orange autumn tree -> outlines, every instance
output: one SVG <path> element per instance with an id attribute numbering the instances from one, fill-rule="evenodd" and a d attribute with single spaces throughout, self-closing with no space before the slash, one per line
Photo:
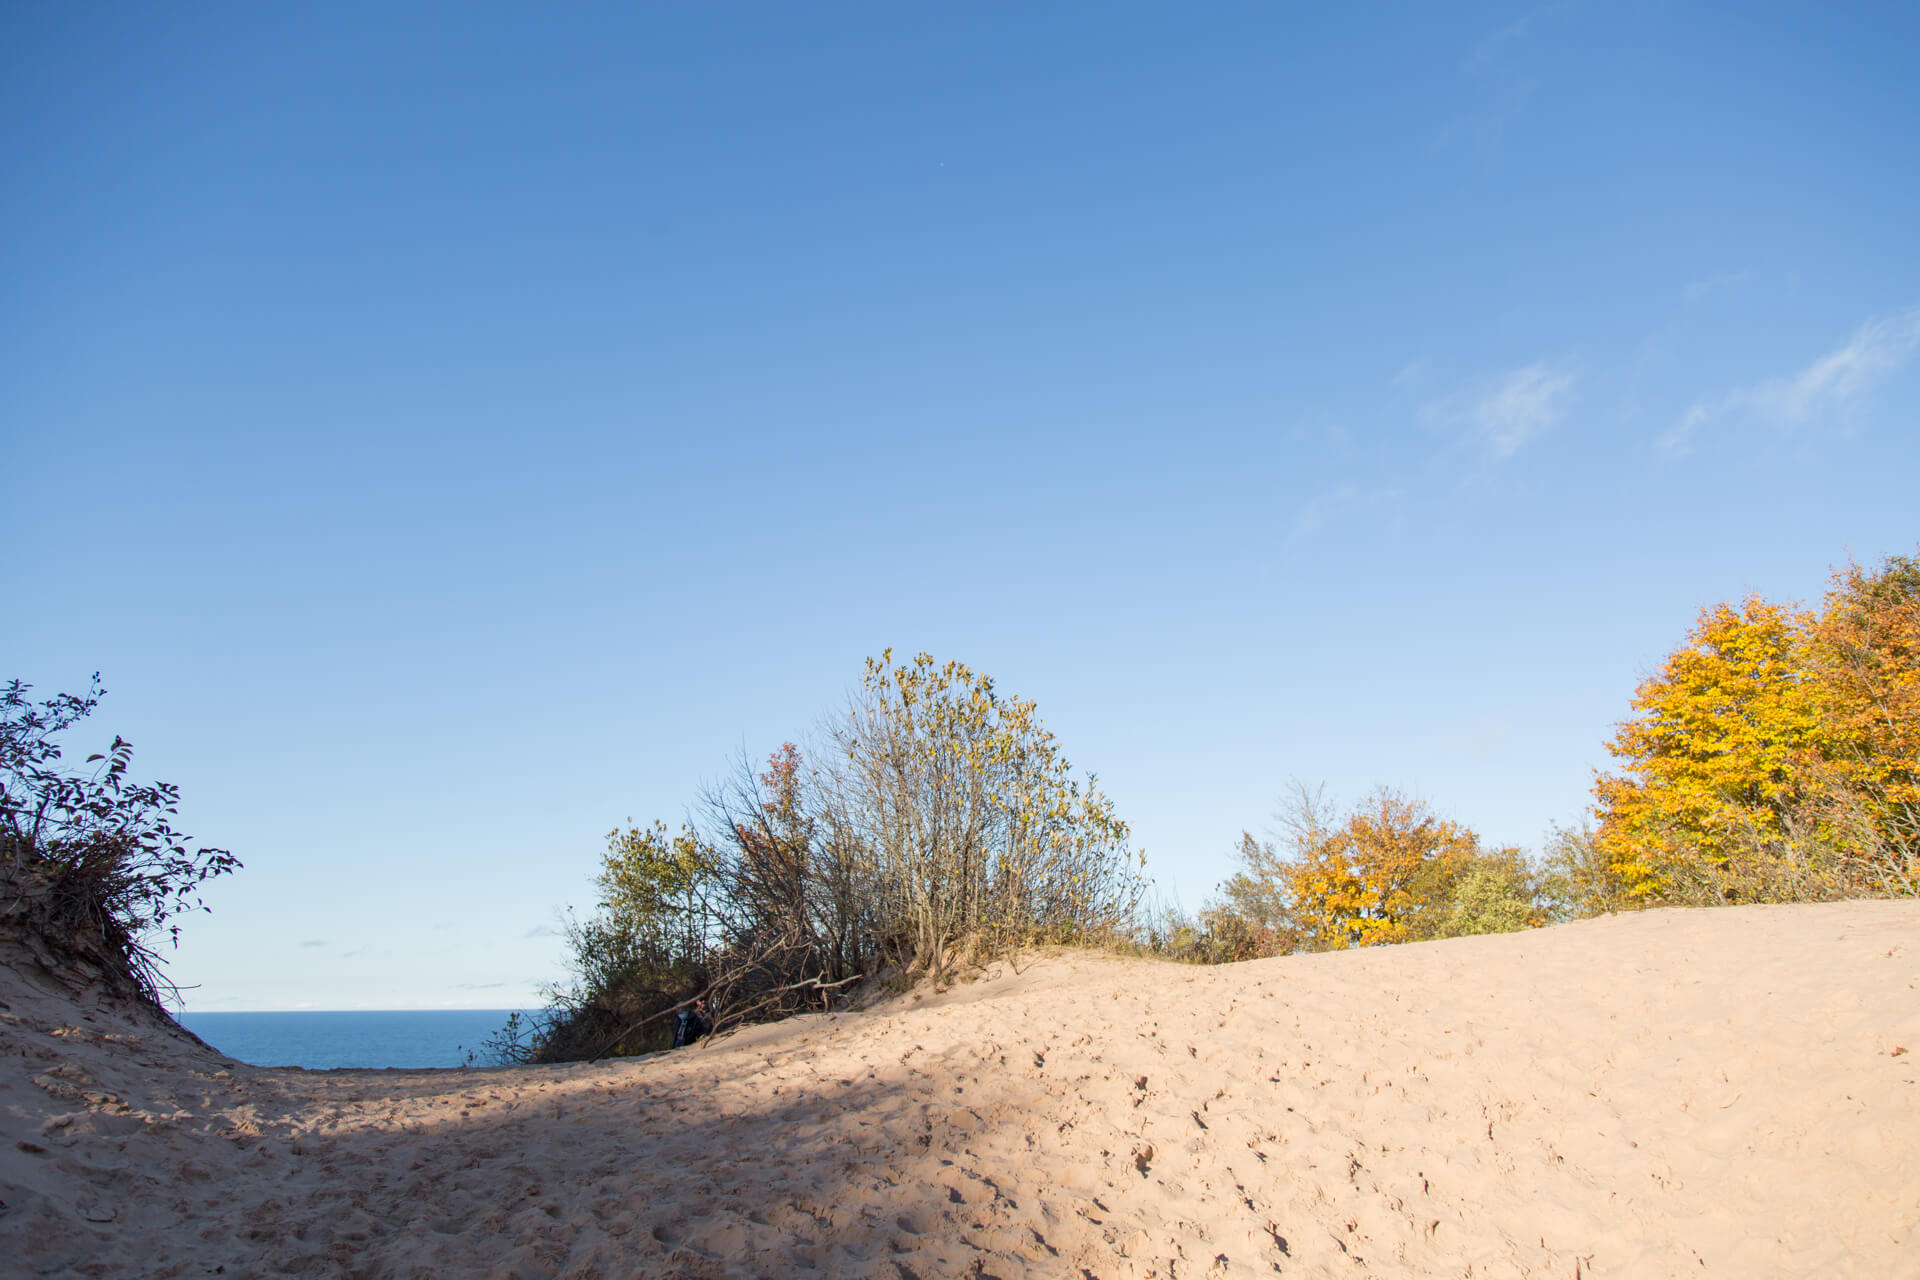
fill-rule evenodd
<path id="1" fill-rule="evenodd" d="M 1622 768 L 1596 779 L 1597 844 L 1618 891 L 1629 901 L 1787 901 L 1915 891 L 1916 754 L 1920 741 L 1920 561 L 1895 556 L 1874 572 L 1853 564 L 1837 573 L 1818 614 L 1751 596 L 1738 607 L 1723 603 L 1703 611 L 1687 640 L 1636 693 L 1631 717 L 1607 746 Z"/>
<path id="2" fill-rule="evenodd" d="M 1824 759 L 1829 786 L 1838 786 L 1856 797 L 1868 827 L 1847 831 L 1838 828 L 1845 821 L 1836 813 L 1834 839 L 1849 840 L 1861 848 L 1878 843 L 1883 860 L 1905 844 L 1901 870 L 1911 884 L 1916 819 L 1920 817 L 1920 557 L 1893 557 L 1874 572 L 1853 564 L 1836 574 L 1823 611 L 1808 633 L 1809 662 L 1824 691 L 1829 740 Z"/>
<path id="3" fill-rule="evenodd" d="M 1319 825 L 1294 841 L 1293 856 L 1278 865 L 1288 905 L 1288 915 L 1303 950 L 1334 950 L 1411 941 L 1538 923 L 1528 868 L 1517 850 L 1484 851 L 1473 830 L 1433 814 L 1425 805 L 1384 787 L 1354 809 L 1339 826 Z M 1481 905 L 1492 899 L 1495 915 L 1513 918 L 1491 927 L 1459 893 L 1469 886 Z"/>

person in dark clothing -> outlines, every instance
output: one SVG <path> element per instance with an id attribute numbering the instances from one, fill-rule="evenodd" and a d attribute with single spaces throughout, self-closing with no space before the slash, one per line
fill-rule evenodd
<path id="1" fill-rule="evenodd" d="M 688 1047 L 711 1030 L 711 1023 L 707 1013 L 707 1000 L 702 996 L 686 1009 L 681 1010 L 675 1019 L 673 1041 L 673 1048 Z"/>

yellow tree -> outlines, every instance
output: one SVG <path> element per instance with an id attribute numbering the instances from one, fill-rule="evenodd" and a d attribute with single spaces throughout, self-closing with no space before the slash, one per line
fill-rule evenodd
<path id="1" fill-rule="evenodd" d="M 1342 825 L 1297 843 L 1294 857 L 1283 869 L 1291 919 L 1308 949 L 1338 949 L 1418 940 L 1440 935 L 1460 877 L 1482 859 L 1477 835 L 1468 828 L 1436 816 L 1421 803 L 1384 788 L 1358 807 Z"/>
<path id="2" fill-rule="evenodd" d="M 1801 797 L 1805 762 L 1818 756 L 1825 737 L 1820 686 L 1808 676 L 1802 637 L 1809 619 L 1795 609 L 1751 595 L 1739 608 L 1723 603 L 1703 611 L 1685 646 L 1670 655 L 1660 672 L 1640 685 L 1632 704 L 1637 716 L 1621 724 L 1607 749 L 1625 768 L 1596 780 L 1600 847 L 1630 900 L 1664 897 L 1681 866 L 1721 870 L 1758 835 L 1764 839 L 1783 834 L 1783 817 Z"/>

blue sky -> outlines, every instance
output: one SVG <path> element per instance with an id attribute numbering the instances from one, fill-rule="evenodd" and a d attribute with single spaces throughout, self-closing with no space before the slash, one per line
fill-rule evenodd
<path id="1" fill-rule="evenodd" d="M 1920 534 L 1919 9 L 1906 5 L 1100 5 L 10 6 L 0 34 L 0 433 L 7 462 L 4 670 L 50 694 L 101 671 L 110 693 L 91 729 L 132 739 L 140 772 L 182 785 L 187 830 L 244 858 L 173 958 L 192 1008 L 508 1007 L 559 972 L 558 909 L 585 905 L 605 832 L 626 818 L 680 820 L 701 783 L 810 729 L 883 647 L 961 658 L 1037 703 L 1076 765 L 1099 772 L 1167 894 L 1197 907 L 1296 776 L 1347 798 L 1395 784 L 1498 841 L 1537 847 L 1549 823 L 1578 820 L 1612 725 L 1703 604 L 1749 592 L 1817 599 L 1832 563 L 1913 551 Z"/>

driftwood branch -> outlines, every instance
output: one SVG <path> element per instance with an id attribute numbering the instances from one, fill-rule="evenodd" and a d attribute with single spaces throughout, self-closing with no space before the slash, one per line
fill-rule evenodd
<path id="1" fill-rule="evenodd" d="M 830 991 L 860 980 L 864 975 L 857 974 L 829 984 L 816 977 L 763 992 L 761 998 L 745 1009 L 729 1011 L 724 1018 L 732 1024 L 726 1029 L 733 1030 L 747 1017 L 772 1003 L 782 995 L 803 990 Z M 712 1034 L 718 1036 L 722 1019 L 717 1017 Z"/>
<path id="2" fill-rule="evenodd" d="M 710 984 L 696 995 L 667 1008 L 644 1017 L 628 1026 L 607 1042 L 587 1060 L 589 1064 L 597 1062 L 634 1032 L 662 1018 L 679 1012 L 709 997 L 713 991 L 729 984 L 756 966 L 748 965 L 732 971 Z M 718 1032 L 722 1018 L 736 1025 L 743 1019 L 783 995 L 802 990 L 831 991 L 859 980 L 863 975 L 856 975 L 829 983 L 817 977 L 785 985 L 762 993 L 761 998 L 743 1010 L 731 1010 L 714 1018 L 713 1034 Z"/>

